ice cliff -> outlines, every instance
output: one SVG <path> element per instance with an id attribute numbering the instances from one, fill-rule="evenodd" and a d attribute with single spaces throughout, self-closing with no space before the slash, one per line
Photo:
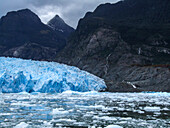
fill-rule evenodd
<path id="1" fill-rule="evenodd" d="M 105 89 L 106 87 L 104 80 L 97 77 L 87 72 L 81 70 L 75 67 L 65 65 L 54 62 L 36 61 L 19 59 L 15 58 L 10 58 L 0 57 L 0 92 L 5 93 L 7 93 L 29 92 L 29 93 L 33 92 L 50 93 L 61 92 L 69 90 L 82 92 L 93 91 L 99 91 Z"/>

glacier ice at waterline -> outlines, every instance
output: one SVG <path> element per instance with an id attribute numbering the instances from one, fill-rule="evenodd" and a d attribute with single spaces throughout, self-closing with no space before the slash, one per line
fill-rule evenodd
<path id="1" fill-rule="evenodd" d="M 75 67 L 62 64 L 61 64 L 54 62 L 36 61 L 13 58 L 0 57 L 0 92 L 3 93 L 13 93 L 26 92 L 31 93 L 31 92 L 52 93 L 58 93 L 63 92 L 68 90 L 75 91 L 83 92 L 92 91 L 99 91 L 105 89 L 106 87 L 104 80 L 87 72 L 81 70 Z"/>

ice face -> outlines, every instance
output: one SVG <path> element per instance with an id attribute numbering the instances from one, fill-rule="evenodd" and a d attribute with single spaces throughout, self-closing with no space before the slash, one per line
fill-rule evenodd
<path id="1" fill-rule="evenodd" d="M 35 92 L 48 93 L 63 92 L 69 90 L 82 92 L 93 91 L 99 91 L 105 89 L 106 87 L 104 80 L 89 73 L 81 70 L 75 67 L 57 63 L 55 62 L 51 62 L 26 60 L 14 58 L 10 58 L 0 57 L 0 92 L 5 93 L 7 93 L 30 92 L 28 93 Z"/>

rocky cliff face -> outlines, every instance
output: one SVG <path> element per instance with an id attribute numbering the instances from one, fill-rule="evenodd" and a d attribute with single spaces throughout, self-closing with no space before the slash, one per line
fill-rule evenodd
<path id="1" fill-rule="evenodd" d="M 101 5 L 92 13 L 87 13 L 85 17 L 79 21 L 79 24 L 75 32 L 69 41 L 67 45 L 58 55 L 56 61 L 72 65 L 77 66 L 82 69 L 90 72 L 100 77 L 104 78 L 106 83 L 108 87 L 108 91 L 112 91 L 116 92 L 119 91 L 123 92 L 132 91 L 166 91 L 170 92 L 170 69 L 170 39 L 169 35 L 170 31 L 170 12 L 169 14 L 170 6 L 170 1 L 166 0 L 162 1 L 162 0 L 126 0 L 113 4 L 107 4 Z"/>
<path id="2" fill-rule="evenodd" d="M 66 44 L 67 36 L 60 31 L 55 31 L 50 27 L 42 23 L 38 16 L 28 9 L 22 9 L 24 10 L 15 11 L 7 13 L 7 15 L 2 17 L 0 20 L 0 54 L 1 56 L 5 56 L 18 57 L 27 59 L 48 60 L 49 60 L 55 56 L 57 52 L 64 48 Z"/>

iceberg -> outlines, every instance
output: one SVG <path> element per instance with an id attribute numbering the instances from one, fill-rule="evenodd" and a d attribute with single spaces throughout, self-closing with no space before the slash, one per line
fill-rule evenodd
<path id="1" fill-rule="evenodd" d="M 3 93 L 15 93 L 26 92 L 30 93 L 34 92 L 47 93 L 59 93 L 70 90 L 71 91 L 85 92 L 92 91 L 98 91 L 106 89 L 106 86 L 104 80 L 94 75 L 75 67 L 57 63 L 55 62 L 37 61 L 29 60 L 25 60 L 16 58 L 12 58 L 0 57 L 0 92 Z"/>

